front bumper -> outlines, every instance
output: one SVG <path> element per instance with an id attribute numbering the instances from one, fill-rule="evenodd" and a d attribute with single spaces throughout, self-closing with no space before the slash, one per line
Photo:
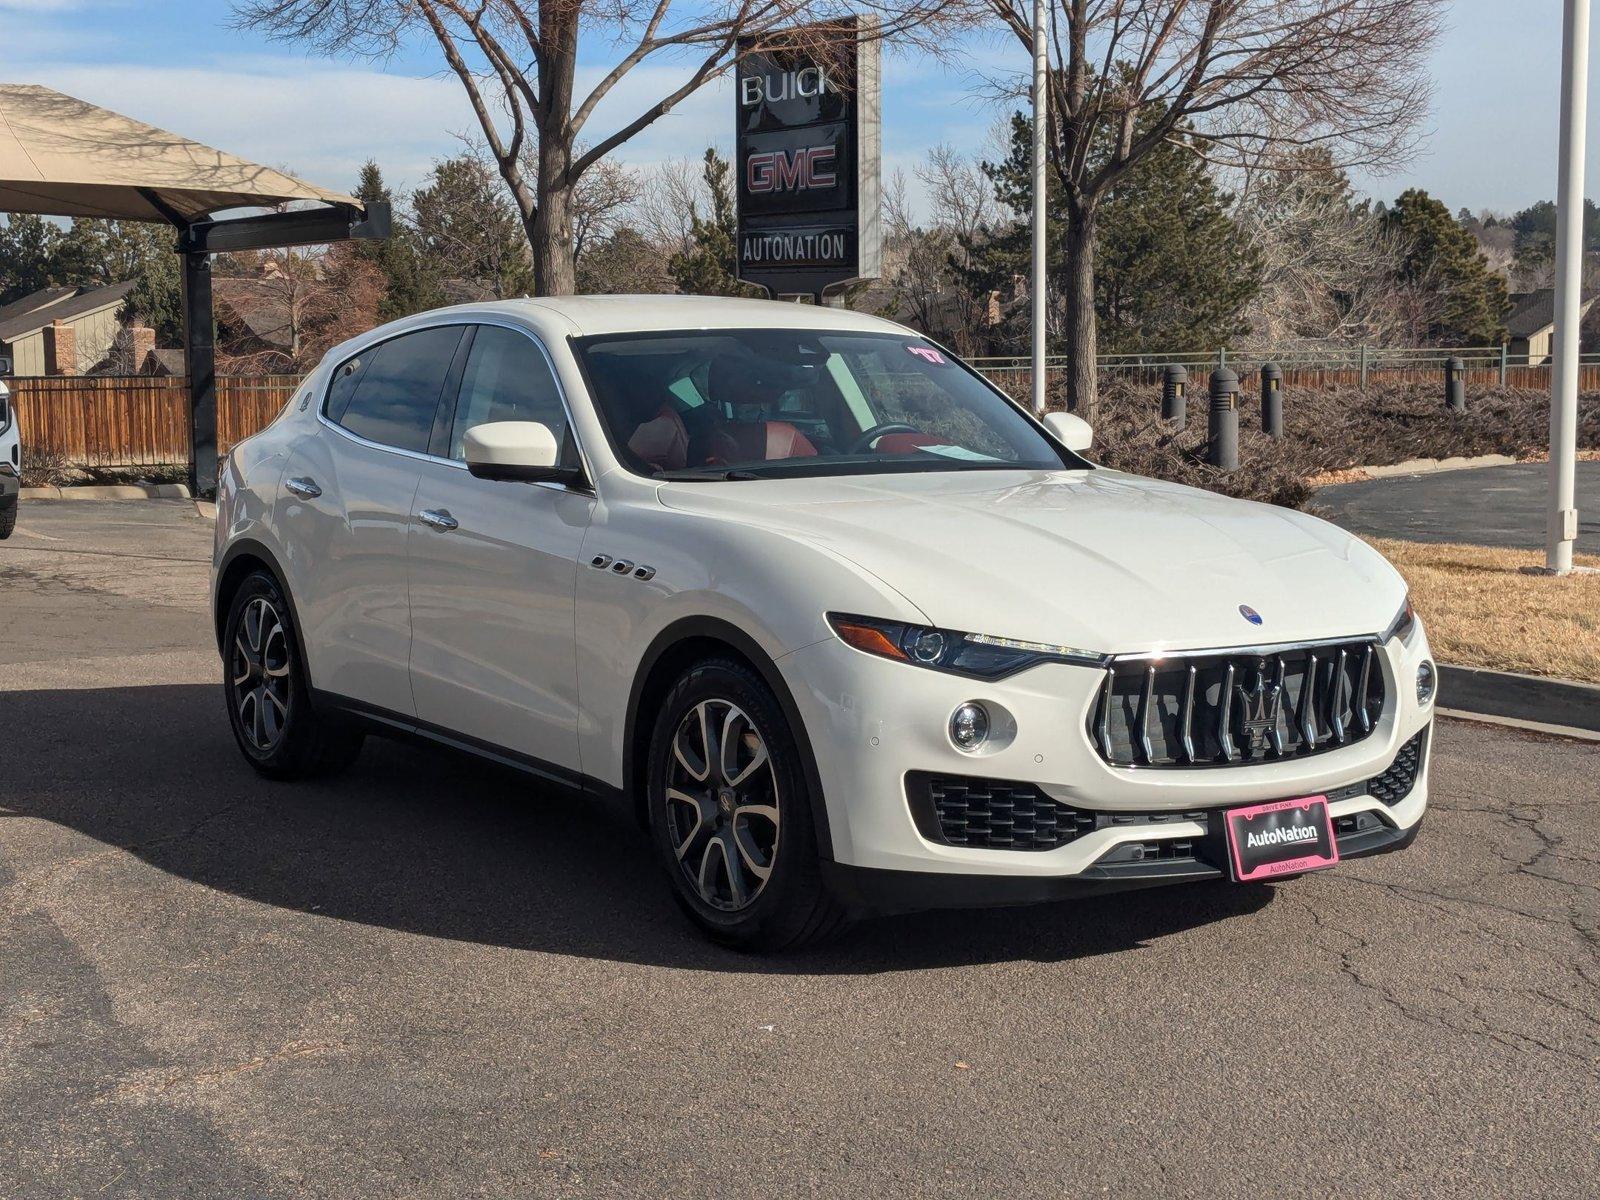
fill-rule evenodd
<path id="1" fill-rule="evenodd" d="M 1177 884 L 1224 880 L 1228 871 L 1205 859 L 1179 863 L 1113 864 L 1091 866 L 1078 874 L 1052 877 L 1021 875 L 968 875 L 855 867 L 837 863 L 827 864 L 825 875 L 837 899 L 856 911 L 880 915 L 936 909 L 1023 906 Z M 1401 850 L 1413 843 L 1421 828 L 1420 820 L 1404 830 L 1389 828 L 1339 839 L 1341 861 Z"/>
<path id="2" fill-rule="evenodd" d="M 0 462 L 0 508 L 7 508 L 16 504 L 20 493 L 20 479 L 11 464 L 7 462 Z"/>
<path id="3" fill-rule="evenodd" d="M 1214 849 L 1224 808 L 1291 797 L 1330 794 L 1331 819 L 1358 818 L 1363 830 L 1340 835 L 1341 858 L 1399 849 L 1413 838 L 1427 805 L 1427 759 L 1406 797 L 1390 804 L 1365 787 L 1389 768 L 1405 744 L 1428 727 L 1433 707 L 1418 705 L 1414 683 L 1417 665 L 1432 656 L 1420 624 L 1408 643 L 1394 639 L 1380 649 L 1389 701 L 1374 733 L 1359 742 L 1320 754 L 1268 763 L 1185 770 L 1113 767 L 1101 758 L 1085 733 L 1103 673 L 1065 664 L 1044 665 L 997 683 L 984 683 L 875 658 L 831 639 L 791 653 L 778 662 L 810 734 L 826 805 L 836 887 L 868 908 L 1009 903 L 1218 877 L 1225 858 Z M 946 844 L 920 831 L 908 799 L 908 781 L 921 773 L 1005 780 L 1034 786 L 1059 804 L 1118 816 L 1054 849 L 1025 851 Z M 957 750 L 945 732 L 953 709 L 976 699 L 997 717 L 990 742 L 974 755 Z M 1192 861 L 1127 861 L 1137 845 L 1189 841 L 1198 848 Z"/>

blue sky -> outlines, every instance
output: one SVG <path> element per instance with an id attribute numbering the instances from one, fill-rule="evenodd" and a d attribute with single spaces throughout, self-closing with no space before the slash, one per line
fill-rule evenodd
<path id="1" fill-rule="evenodd" d="M 399 187 L 411 186 L 475 124 L 459 88 L 425 53 L 410 52 L 384 64 L 320 59 L 232 28 L 226 0 L 0 0 L 0 81 L 42 83 L 329 186 L 350 186 L 360 162 L 371 155 Z M 1413 184 L 1425 187 L 1451 206 L 1511 210 L 1554 194 L 1561 0 L 1458 0 L 1448 8 L 1448 28 L 1434 59 L 1435 98 L 1423 154 L 1389 178 L 1356 177 L 1361 188 L 1386 198 Z M 984 151 L 1000 111 L 978 96 L 981 72 L 1026 69 L 1025 55 L 1013 43 L 990 37 L 965 46 L 958 65 L 896 57 L 885 66 L 884 131 L 886 170 L 912 165 L 930 143 L 945 142 L 972 153 Z M 630 145 L 621 157 L 639 164 L 700 154 L 707 142 L 731 143 L 729 94 L 717 87 L 692 98 Z M 670 88 L 679 71 L 664 65 L 641 69 L 595 117 L 597 135 Z M 595 45 L 586 52 L 583 71 L 593 79 L 609 65 L 607 47 Z M 1589 194 L 1600 195 L 1600 149 L 1590 137 Z M 1589 127 L 1600 138 L 1600 66 L 1597 62 Z"/>

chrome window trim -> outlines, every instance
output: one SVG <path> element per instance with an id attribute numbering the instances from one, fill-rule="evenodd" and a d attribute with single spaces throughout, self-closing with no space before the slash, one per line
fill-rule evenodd
<path id="1" fill-rule="evenodd" d="M 506 319 L 486 316 L 479 318 L 463 318 L 417 325 L 364 345 L 333 366 L 316 411 L 317 419 L 320 424 L 359 445 L 417 461 L 447 466 L 464 471 L 469 469 L 465 462 L 377 442 L 357 434 L 329 418 L 326 413 L 327 400 L 340 367 L 390 341 L 427 330 L 457 327 L 466 328 L 482 325 L 504 328 L 523 335 L 538 348 L 552 377 L 588 486 L 575 486 L 555 481 L 537 481 L 532 486 L 586 495 L 593 494 L 595 476 L 591 462 L 577 430 L 570 400 L 550 352 L 543 340 L 524 326 Z"/>

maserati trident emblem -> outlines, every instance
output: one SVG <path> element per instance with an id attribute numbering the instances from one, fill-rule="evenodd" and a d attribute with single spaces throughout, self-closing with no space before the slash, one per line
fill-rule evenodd
<path id="1" fill-rule="evenodd" d="M 1241 615 L 1249 622 L 1253 625 L 1258 626 L 1263 625 L 1263 618 L 1255 609 L 1248 605 L 1241 604 L 1238 609 Z"/>
<path id="2" fill-rule="evenodd" d="M 1277 728 L 1282 704 L 1283 689 L 1280 683 L 1268 684 L 1265 663 L 1261 663 L 1255 672 L 1253 686 L 1247 689 L 1243 684 L 1235 684 L 1235 710 L 1238 714 L 1237 735 L 1243 749 L 1252 757 L 1262 751 Z"/>

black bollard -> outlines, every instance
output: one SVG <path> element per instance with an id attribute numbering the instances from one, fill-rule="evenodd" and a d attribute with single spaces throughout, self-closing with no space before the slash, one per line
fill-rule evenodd
<path id="1" fill-rule="evenodd" d="M 1445 406 L 1451 411 L 1457 413 L 1466 413 L 1466 406 L 1464 387 L 1464 362 L 1458 357 L 1452 356 L 1445 361 Z"/>
<path id="2" fill-rule="evenodd" d="M 1282 372 L 1277 364 L 1269 362 L 1262 365 L 1260 373 L 1262 430 L 1270 437 L 1279 438 L 1283 437 L 1283 413 Z"/>
<path id="3" fill-rule="evenodd" d="M 1172 424 L 1174 431 L 1181 431 L 1186 427 L 1187 417 L 1187 407 L 1186 392 L 1188 373 L 1183 365 L 1170 365 L 1165 368 L 1162 395 L 1162 419 Z"/>
<path id="4" fill-rule="evenodd" d="M 1237 470 L 1239 464 L 1238 443 L 1238 377 L 1232 370 L 1224 367 L 1213 371 L 1210 378 L 1209 438 L 1207 459 L 1210 464 L 1227 471 Z"/>

